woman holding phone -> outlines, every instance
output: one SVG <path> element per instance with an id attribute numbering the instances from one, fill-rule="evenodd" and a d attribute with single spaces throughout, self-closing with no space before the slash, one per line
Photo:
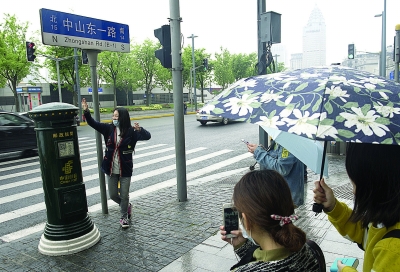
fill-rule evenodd
<path id="1" fill-rule="evenodd" d="M 220 227 L 221 238 L 234 246 L 234 251 L 242 259 L 230 269 L 233 271 L 301 271 L 316 272 L 320 271 L 319 261 L 315 256 L 313 250 L 308 244 L 306 238 L 306 234 L 299 228 L 292 224 L 298 218 L 294 213 L 294 205 L 289 187 L 283 177 L 275 170 L 258 170 L 246 173 L 235 186 L 232 199 L 235 207 L 237 209 L 242 226 L 241 230 L 230 231 L 237 237 L 228 238 L 224 226 Z"/>
<path id="2" fill-rule="evenodd" d="M 82 101 L 82 108 L 84 111 L 84 115 L 89 125 L 103 135 L 106 147 L 101 169 L 106 175 L 108 186 L 109 195 L 112 200 L 119 204 L 121 216 L 119 222 L 122 228 L 129 227 L 129 220 L 132 214 L 132 206 L 129 202 L 129 193 L 131 178 L 133 170 L 133 164 L 132 157 L 136 143 L 141 140 L 150 140 L 151 134 L 136 122 L 132 128 L 129 113 L 124 107 L 119 107 L 114 110 L 112 118 L 112 124 L 107 124 L 95 121 L 91 116 L 86 101 Z M 119 193 L 118 191 L 118 180 L 120 183 Z"/>

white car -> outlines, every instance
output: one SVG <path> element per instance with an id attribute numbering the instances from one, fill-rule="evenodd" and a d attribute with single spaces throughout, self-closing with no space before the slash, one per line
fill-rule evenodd
<path id="1" fill-rule="evenodd" d="M 197 112 L 196 116 L 196 120 L 200 122 L 202 126 L 207 124 L 207 122 L 215 122 L 220 123 L 225 125 L 232 121 L 232 120 L 220 116 L 216 116 L 208 114 L 204 111 L 201 110 L 203 109 L 198 109 Z"/>

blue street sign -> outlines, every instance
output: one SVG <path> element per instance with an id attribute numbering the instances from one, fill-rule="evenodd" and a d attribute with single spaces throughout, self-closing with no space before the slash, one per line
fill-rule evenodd
<path id="1" fill-rule="evenodd" d="M 90 86 L 88 89 L 88 93 L 91 94 L 92 93 L 92 89 Z M 98 93 L 102 93 L 103 91 L 101 87 L 99 88 L 98 89 Z"/>
<path id="2" fill-rule="evenodd" d="M 42 91 L 42 87 L 17 87 L 16 89 L 17 93 L 41 93 Z"/>
<path id="3" fill-rule="evenodd" d="M 40 9 L 41 29 L 43 44 L 70 47 L 74 47 L 84 49 L 95 49 L 105 51 L 126 52 L 130 52 L 130 46 L 129 27 L 128 25 L 92 18 L 46 9 Z"/>

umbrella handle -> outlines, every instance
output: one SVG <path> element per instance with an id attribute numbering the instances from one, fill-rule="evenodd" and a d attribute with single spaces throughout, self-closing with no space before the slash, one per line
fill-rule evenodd
<path id="1" fill-rule="evenodd" d="M 320 180 L 322 180 L 323 176 L 325 160 L 326 157 L 327 141 L 325 141 L 324 144 L 323 156 L 322 161 L 320 176 Z M 315 216 L 316 216 L 320 213 L 321 213 L 323 209 L 323 205 L 322 204 L 314 203 L 313 202 L 312 211 L 315 212 Z"/>
<path id="2" fill-rule="evenodd" d="M 316 216 L 320 213 L 321 213 L 323 209 L 323 205 L 318 203 L 313 203 L 312 210 L 314 213 L 315 211 L 315 216 Z"/>
<path id="3" fill-rule="evenodd" d="M 253 171 L 255 169 L 255 165 L 259 162 L 256 161 L 253 165 L 250 166 L 250 170 Z"/>

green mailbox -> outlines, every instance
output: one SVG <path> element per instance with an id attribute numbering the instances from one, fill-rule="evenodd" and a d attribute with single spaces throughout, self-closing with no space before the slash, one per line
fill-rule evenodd
<path id="1" fill-rule="evenodd" d="M 47 255 L 65 255 L 79 252 L 92 246 L 100 240 L 100 233 L 88 215 L 88 211 L 85 186 L 83 182 L 78 140 L 77 129 L 75 122 L 75 117 L 78 113 L 78 107 L 65 103 L 49 103 L 37 107 L 28 113 L 35 122 L 35 126 L 45 201 L 47 212 L 47 222 L 38 247 L 41 253 Z"/>

